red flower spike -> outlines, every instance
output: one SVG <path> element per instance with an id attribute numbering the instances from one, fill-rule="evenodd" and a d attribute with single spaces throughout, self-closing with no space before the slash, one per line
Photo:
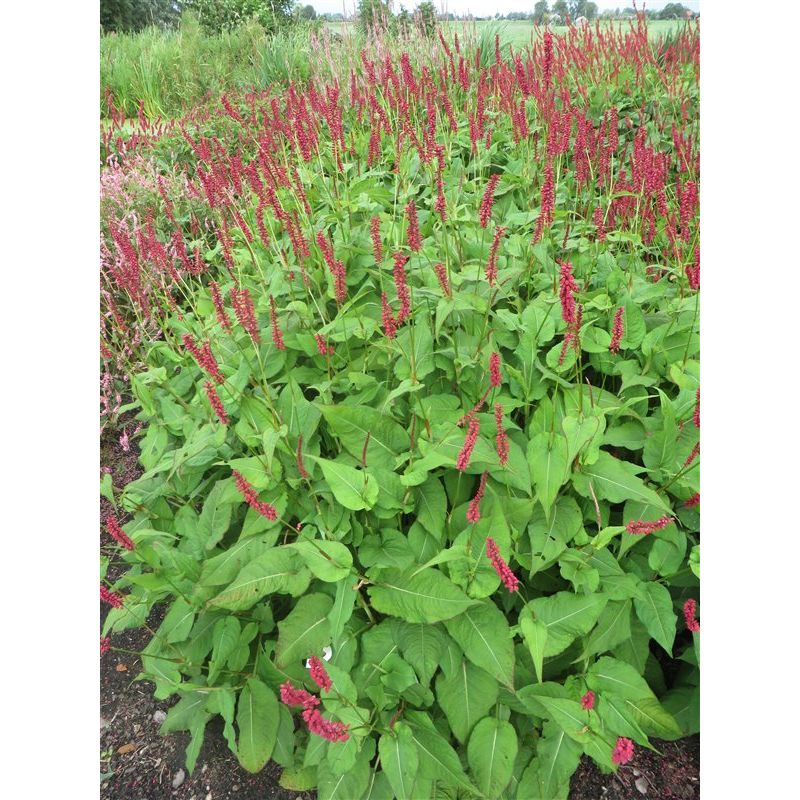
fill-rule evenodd
<path id="1" fill-rule="evenodd" d="M 408 246 L 412 251 L 417 252 L 421 249 L 422 243 L 419 227 L 415 202 L 412 198 L 405 207 L 405 211 L 408 221 L 407 238 Z"/>
<path id="2" fill-rule="evenodd" d="M 332 742 L 346 742 L 349 738 L 349 726 L 339 722 L 335 722 L 324 719 L 318 709 L 314 708 L 307 708 L 302 715 L 311 733 Z"/>
<path id="3" fill-rule="evenodd" d="M 593 691 L 589 690 L 582 696 L 581 701 L 581 707 L 585 710 L 592 710 L 594 706 L 596 697 L 595 693 Z"/>
<path id="4" fill-rule="evenodd" d="M 486 550 L 487 556 L 491 562 L 494 569 L 509 592 L 513 593 L 517 591 L 519 587 L 519 581 L 500 554 L 496 543 L 491 537 L 487 537 L 486 542 Z"/>
<path id="5" fill-rule="evenodd" d="M 222 401 L 218 394 L 214 385 L 209 381 L 205 381 L 204 386 L 209 401 L 219 420 L 222 425 L 228 425 L 229 421 Z"/>
<path id="6" fill-rule="evenodd" d="M 489 364 L 490 374 L 490 385 L 495 388 L 501 387 L 502 379 L 500 369 L 501 360 L 499 352 L 493 352 L 490 356 Z"/>
<path id="7" fill-rule="evenodd" d="M 232 332 L 232 327 L 230 319 L 225 309 L 218 285 L 216 281 L 211 281 L 209 284 L 212 300 L 215 308 L 217 319 L 226 331 Z"/>
<path id="8" fill-rule="evenodd" d="M 609 351 L 616 354 L 619 350 L 621 340 L 624 334 L 624 326 L 623 322 L 624 308 L 620 307 L 615 314 L 612 330 L 612 335 L 611 342 L 609 346 Z"/>
<path id="9" fill-rule="evenodd" d="M 699 442 L 694 445 L 692 450 L 683 465 L 684 469 L 690 465 L 695 459 L 699 454 L 700 446 Z"/>
<path id="10" fill-rule="evenodd" d="M 269 299 L 270 305 L 270 314 L 273 342 L 278 350 L 285 350 L 285 345 L 282 333 L 278 324 L 277 315 L 276 304 L 273 296 L 271 294 Z"/>
<path id="11" fill-rule="evenodd" d="M 296 688 L 288 681 L 280 685 L 280 694 L 281 700 L 285 705 L 292 706 L 301 706 L 307 709 L 312 708 L 319 705 L 320 699 L 301 688 Z"/>
<path id="12" fill-rule="evenodd" d="M 322 689 L 326 691 L 330 691 L 332 687 L 332 682 L 321 660 L 316 656 L 311 656 L 309 660 L 309 670 L 312 680 Z"/>
<path id="13" fill-rule="evenodd" d="M 130 538 L 123 531 L 115 515 L 109 514 L 106 518 L 105 522 L 107 531 L 111 537 L 127 550 L 131 551 L 134 550 L 134 544 Z"/>
<path id="14" fill-rule="evenodd" d="M 408 259 L 400 253 L 395 253 L 393 257 L 394 259 L 394 268 L 393 272 L 395 285 L 398 298 L 400 302 L 400 310 L 396 321 L 398 325 L 403 323 L 410 315 L 411 306 L 410 301 L 410 297 L 404 265 Z"/>
<path id="15" fill-rule="evenodd" d="M 370 224 L 370 230 L 373 248 L 373 252 L 376 264 L 380 264 L 383 258 L 383 253 L 380 232 L 380 219 L 376 216 L 372 216 Z"/>
<path id="16" fill-rule="evenodd" d="M 685 501 L 684 506 L 687 508 L 691 508 L 699 505 L 700 501 L 700 493 L 696 491 L 690 498 Z"/>
<path id="17" fill-rule="evenodd" d="M 622 765 L 628 763 L 633 759 L 634 751 L 634 747 L 633 743 L 630 739 L 623 737 L 619 737 L 613 750 L 611 759 L 614 764 Z"/>
<path id="18" fill-rule="evenodd" d="M 253 487 L 241 473 L 233 469 L 232 474 L 235 479 L 237 489 L 242 494 L 248 505 L 258 513 L 271 521 L 277 520 L 277 511 L 272 505 L 258 500 L 257 493 Z"/>
<path id="19" fill-rule="evenodd" d="M 480 427 L 477 417 L 473 415 L 469 417 L 468 431 L 464 443 L 458 455 L 455 467 L 460 471 L 465 471 L 469 463 L 470 458 L 479 433 Z"/>
<path id="20" fill-rule="evenodd" d="M 111 641 L 110 637 L 101 637 L 100 642 L 100 655 L 101 657 L 110 649 L 111 645 Z"/>
<path id="21" fill-rule="evenodd" d="M 485 492 L 485 488 L 487 477 L 487 472 L 484 472 L 481 477 L 478 489 L 474 497 L 470 502 L 466 516 L 467 520 L 471 523 L 477 523 L 480 519 L 480 505 Z"/>
<path id="22" fill-rule="evenodd" d="M 115 608 L 120 609 L 123 607 L 123 598 L 118 594 L 109 590 L 108 588 L 101 584 L 100 587 L 100 599 Z"/>
<path id="23" fill-rule="evenodd" d="M 390 340 L 394 338 L 396 334 L 396 330 L 397 326 L 390 306 L 389 305 L 387 297 L 383 292 L 381 297 L 382 319 L 385 334 Z"/>
<path id="24" fill-rule="evenodd" d="M 647 535 L 664 528 L 674 521 L 669 515 L 665 515 L 655 521 L 637 520 L 632 520 L 626 525 L 626 529 L 629 534 L 642 535 Z"/>
<path id="25" fill-rule="evenodd" d="M 443 292 L 447 297 L 451 297 L 451 292 L 447 272 L 445 265 L 441 263 L 434 264 L 434 269 L 441 288 Z"/>
<path id="26" fill-rule="evenodd" d="M 686 626 L 689 631 L 694 633 L 700 631 L 700 625 L 696 618 L 696 601 L 691 598 L 686 600 L 683 609 L 684 618 Z"/>
<path id="27" fill-rule="evenodd" d="M 333 345 L 328 345 L 326 341 L 323 336 L 319 334 L 315 334 L 315 339 L 318 349 L 319 353 L 324 356 L 327 355 L 332 355 L 334 351 Z"/>
<path id="28" fill-rule="evenodd" d="M 500 179 L 499 173 L 495 173 L 490 176 L 480 205 L 479 214 L 480 227 L 485 228 L 490 220 L 494 199 L 494 192 Z"/>
<path id="29" fill-rule="evenodd" d="M 497 430 L 496 441 L 496 449 L 501 467 L 507 464 L 509 453 L 509 442 L 508 437 L 503 425 L 503 410 L 502 405 L 497 403 L 494 410 Z"/>
<path id="30" fill-rule="evenodd" d="M 502 226 L 498 226 L 495 231 L 485 272 L 487 280 L 491 288 L 494 284 L 497 276 L 497 259 L 501 240 L 507 229 Z"/>
<path id="31" fill-rule="evenodd" d="M 699 429 L 700 427 L 700 388 L 698 387 L 696 394 L 696 404 L 693 416 L 694 425 Z"/>
<path id="32" fill-rule="evenodd" d="M 562 311 L 562 318 L 568 324 L 575 322 L 576 302 L 575 304 L 574 294 L 578 289 L 572 273 L 573 267 L 570 262 L 563 262 L 561 265 L 560 274 L 559 295 Z"/>

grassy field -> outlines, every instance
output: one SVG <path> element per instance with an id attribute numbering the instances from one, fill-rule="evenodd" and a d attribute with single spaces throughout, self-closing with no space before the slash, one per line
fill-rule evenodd
<path id="1" fill-rule="evenodd" d="M 267 37 L 257 24 L 245 25 L 232 32 L 213 36 L 206 35 L 189 17 L 178 31 L 162 31 L 151 28 L 134 35 L 109 34 L 101 37 L 100 58 L 101 90 L 101 116 L 108 116 L 107 94 L 126 117 L 136 117 L 140 101 L 148 118 L 177 116 L 203 101 L 207 95 L 218 96 L 223 92 L 293 82 L 304 83 L 310 76 L 312 64 L 309 54 L 313 48 L 311 28 L 298 27 Z M 475 22 L 452 22 L 442 24 L 449 39 L 458 33 L 463 42 L 480 47 L 483 53 L 493 53 L 495 35 L 499 34 L 503 44 L 521 52 L 543 31 L 529 22 L 484 20 Z M 327 24 L 327 32 L 341 36 L 343 41 L 333 45 L 341 49 L 334 61 L 342 65 L 356 62 L 363 43 L 354 22 L 339 22 Z M 669 34 L 684 23 L 676 21 L 648 22 L 648 35 L 653 39 Z M 627 30 L 630 22 L 603 23 Z M 556 34 L 566 34 L 566 26 L 553 28 Z M 413 49 L 412 43 L 406 41 L 397 47 Z"/>

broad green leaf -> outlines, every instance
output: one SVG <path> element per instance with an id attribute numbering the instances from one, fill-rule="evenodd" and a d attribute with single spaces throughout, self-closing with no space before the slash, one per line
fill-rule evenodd
<path id="1" fill-rule="evenodd" d="M 239 697 L 238 710 L 236 721 L 239 730 L 238 755 L 239 762 L 248 772 L 257 773 L 265 766 L 271 755 L 276 741 L 279 718 L 279 704 L 275 695 L 263 682 L 249 677 Z"/>
<path id="2" fill-rule="evenodd" d="M 678 434 L 678 429 L 673 404 L 665 394 L 659 390 L 661 401 L 661 412 L 660 423 L 654 432 L 646 439 L 642 455 L 644 464 L 649 470 L 669 469 L 675 459 L 675 453 Z"/>
<path id="3" fill-rule="evenodd" d="M 172 604 L 157 632 L 157 636 L 168 643 L 175 643 L 184 641 L 189 635 L 195 620 L 196 610 L 183 599 L 177 598 Z"/>
<path id="4" fill-rule="evenodd" d="M 211 490 L 206 499 L 198 522 L 198 531 L 208 550 L 212 549 L 222 538 L 227 531 L 231 521 L 232 513 L 232 503 L 222 501 L 222 496 L 226 488 L 226 482 L 218 481 Z"/>
<path id="5" fill-rule="evenodd" d="M 326 759 L 320 763 L 317 772 L 317 800 L 353 800 L 353 798 L 361 798 L 367 788 L 370 775 L 369 760 L 368 756 L 370 752 L 367 748 L 363 748 L 360 757 L 357 756 L 351 768 L 341 773 L 337 773 Z M 374 752 L 374 745 L 371 752 Z"/>
<path id="6" fill-rule="evenodd" d="M 441 673 L 436 679 L 436 697 L 447 718 L 454 735 L 462 744 L 466 742 L 473 727 L 495 704 L 498 694 L 498 685 L 496 680 L 486 672 L 463 659 L 449 677 Z"/>
<path id="7" fill-rule="evenodd" d="M 574 741 L 554 722 L 546 721 L 543 727 L 543 732 L 536 745 L 536 756 L 522 775 L 517 792 L 518 800 L 559 800 L 566 797 L 570 779 L 577 768 L 582 754 L 582 747 Z"/>
<path id="8" fill-rule="evenodd" d="M 381 577 L 368 590 L 372 606 L 381 613 L 399 617 L 411 623 L 432 623 L 452 618 L 476 603 L 451 582 L 446 576 L 433 568 L 421 570 L 415 574 L 411 571 L 386 570 L 381 573 Z"/>
<path id="9" fill-rule="evenodd" d="M 361 462 L 364 451 L 364 447 L 367 443 L 366 456 L 366 463 L 369 468 L 381 466 L 391 470 L 394 466 L 397 456 L 407 452 L 410 444 L 408 433 L 390 417 L 369 406 L 338 405 L 319 407 L 333 433 L 339 438 L 347 451 Z"/>
<path id="10" fill-rule="evenodd" d="M 470 736 L 467 751 L 467 757 L 469 765 L 483 796 L 489 798 L 497 798 L 508 784 L 511 779 L 518 748 L 517 736 L 513 727 L 509 722 L 487 717 L 478 722 Z"/>
<path id="11" fill-rule="evenodd" d="M 335 583 L 350 574 L 353 561 L 351 552 L 345 545 L 339 542 L 323 540 L 306 541 L 302 539 L 288 546 L 297 551 L 307 566 L 316 577 L 325 582 Z"/>
<path id="12" fill-rule="evenodd" d="M 330 645 L 331 635 L 329 616 L 333 603 L 332 599 L 326 595 L 315 593 L 301 597 L 288 616 L 278 623 L 279 633 L 275 652 L 276 664 L 279 668 L 288 666 L 294 661 L 305 659 L 312 655 L 320 655 L 324 646 Z"/>
<path id="13" fill-rule="evenodd" d="M 525 642 L 531 654 L 538 682 L 542 682 L 543 661 L 548 637 L 548 630 L 546 625 L 543 621 L 534 619 L 532 610 L 529 603 L 521 611 L 519 617 L 519 625 Z"/>
<path id="14" fill-rule="evenodd" d="M 412 733 L 419 755 L 419 772 L 421 777 L 438 781 L 447 786 L 462 789 L 475 794 L 480 794 L 466 775 L 456 752 L 436 730 L 425 713 L 416 711 L 408 711 L 406 718 L 412 729 Z"/>
<path id="15" fill-rule="evenodd" d="M 356 593 L 354 590 L 355 583 L 349 578 L 344 578 L 337 583 L 333 606 L 329 614 L 329 618 L 331 626 L 331 638 L 334 643 L 344 630 L 346 624 L 352 615 L 356 599 Z"/>
<path id="16" fill-rule="evenodd" d="M 306 458 L 313 460 L 320 464 L 325 480 L 339 503 L 346 508 L 352 510 L 359 510 L 372 508 L 378 498 L 379 488 L 375 479 L 366 471 L 356 469 L 339 462 L 307 455 Z"/>
<path id="17" fill-rule="evenodd" d="M 603 653 L 609 651 L 630 637 L 631 628 L 630 628 L 632 604 L 630 599 L 619 601 L 611 600 L 600 615 L 597 625 L 592 632 L 586 645 L 582 658 L 586 658 L 591 655 Z"/>
<path id="18" fill-rule="evenodd" d="M 612 693 L 624 699 L 636 699 L 656 697 L 645 680 L 632 666 L 620 660 L 609 657 L 601 657 L 590 668 L 586 676 L 587 686 L 599 694 Z"/>
<path id="19" fill-rule="evenodd" d="M 537 496 L 543 507 L 546 515 L 548 515 L 560 488 L 566 480 L 569 463 L 567 441 L 563 436 L 541 433 L 536 435 L 529 441 L 527 451 L 527 459 L 533 483 L 536 489 Z"/>
<path id="20" fill-rule="evenodd" d="M 205 715 L 205 705 L 207 698 L 207 693 L 198 691 L 192 691 L 182 696 L 176 705 L 169 710 L 165 719 L 160 728 L 160 733 L 165 734 L 177 731 L 187 731 L 201 718 Z"/>
<path id="21" fill-rule="evenodd" d="M 599 455 L 599 448 L 605 428 L 605 415 L 600 408 L 585 411 L 583 415 L 563 417 L 562 426 L 568 445 L 568 463 L 572 464 L 581 453 L 581 463 L 586 464 L 594 463 Z"/>
<path id="22" fill-rule="evenodd" d="M 601 452 L 595 464 L 582 466 L 580 471 L 573 474 L 573 484 L 577 492 L 587 498 L 591 497 L 590 484 L 598 499 L 606 499 L 614 503 L 621 503 L 631 499 L 652 505 L 667 512 L 671 511 L 669 505 L 654 491 L 634 474 L 642 469 L 627 462 L 619 460 L 607 453 Z"/>
<path id="23" fill-rule="evenodd" d="M 238 644 L 241 631 L 240 621 L 235 616 L 227 616 L 216 621 L 213 632 L 213 646 L 209 666 L 208 681 L 212 685 Z"/>
<path id="24" fill-rule="evenodd" d="M 508 687 L 513 687 L 515 661 L 513 640 L 508 622 L 498 607 L 492 601 L 487 601 L 468 609 L 459 616 L 444 622 L 449 634 L 459 645 L 467 657 L 475 664 L 488 672 Z"/>
<path id="25" fill-rule="evenodd" d="M 545 657 L 555 656 L 562 652 L 578 637 L 587 634 L 596 623 L 608 600 L 604 594 L 579 595 L 563 591 L 547 597 L 538 598 L 527 605 L 534 619 L 543 623 L 547 630 L 547 638 L 544 653 Z"/>
<path id="26" fill-rule="evenodd" d="M 397 334 L 396 341 L 401 354 L 395 363 L 395 376 L 401 380 L 409 378 L 415 382 L 430 374 L 434 369 L 433 346 L 433 339 L 430 322 L 430 317 L 426 315 L 416 315 L 412 323 L 402 327 Z"/>
<path id="27" fill-rule="evenodd" d="M 673 609 L 672 599 L 668 589 L 663 584 L 652 582 L 647 582 L 640 585 L 639 592 L 634 598 L 634 605 L 637 615 L 651 636 L 671 655 L 676 632 L 676 615 Z"/>
<path id="28" fill-rule="evenodd" d="M 441 657 L 445 650 L 447 643 L 447 635 L 438 625 L 403 623 L 398 639 L 401 650 L 406 661 L 412 665 L 422 686 L 428 686 L 432 677 L 439 665 Z"/>
<path id="29" fill-rule="evenodd" d="M 250 608 L 264 596 L 275 592 L 296 595 L 301 594 L 307 588 L 310 576 L 297 554 L 288 548 L 279 547 L 268 550 L 245 567 L 229 586 L 209 601 L 208 605 L 233 611 L 241 611 Z"/>
<path id="30" fill-rule="evenodd" d="M 415 508 L 418 522 L 440 542 L 444 531 L 445 518 L 447 507 L 447 500 L 440 479 L 431 475 L 424 483 L 415 489 Z"/>
<path id="31" fill-rule="evenodd" d="M 398 721 L 395 725 L 392 734 L 385 733 L 379 738 L 378 749 L 382 768 L 388 779 L 397 800 L 415 800 L 411 793 L 419 766 L 419 757 L 411 728 L 402 721 Z"/>

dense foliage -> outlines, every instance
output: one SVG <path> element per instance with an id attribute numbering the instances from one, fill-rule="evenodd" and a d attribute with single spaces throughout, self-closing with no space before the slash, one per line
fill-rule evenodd
<path id="1" fill-rule="evenodd" d="M 650 44 L 642 21 L 628 32 L 549 34 L 508 63 L 500 51 L 482 67 L 471 44 L 441 38 L 395 58 L 374 41 L 355 67 L 331 58 L 338 80 L 313 79 L 308 87 L 232 96 L 169 127 L 107 136 L 111 161 L 103 177 L 102 350 L 108 386 L 125 372 L 144 473 L 120 492 L 104 483 L 120 514 L 105 521 L 116 544 L 103 552 L 101 597 L 111 605 L 102 636 L 144 624 L 156 606 L 166 611 L 141 660 L 158 698 L 177 697 L 162 730 L 191 732 L 186 764 L 193 770 L 209 719 L 219 714 L 229 746 L 248 771 L 276 760 L 287 788 L 317 787 L 320 798 L 563 798 L 582 753 L 608 772 L 636 759 L 639 749 L 695 732 L 699 725 L 699 427 L 698 30 L 689 26 L 667 44 Z"/>

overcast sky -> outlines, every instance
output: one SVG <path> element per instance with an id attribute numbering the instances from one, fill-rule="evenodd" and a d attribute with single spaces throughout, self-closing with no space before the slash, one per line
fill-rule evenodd
<path id="1" fill-rule="evenodd" d="M 477 16 L 488 16 L 498 12 L 504 14 L 511 12 L 532 12 L 536 0 L 448 0 L 445 4 L 440 0 L 434 0 L 434 4 L 437 8 L 458 14 L 470 13 Z M 301 0 L 312 4 L 318 13 L 335 12 L 342 12 L 350 15 L 357 4 L 357 0 Z M 600 11 L 610 9 L 632 7 L 630 0 L 594 0 Z M 399 11 L 401 4 L 408 10 L 415 8 L 420 0 L 392 0 L 395 12 Z M 655 10 L 662 8 L 670 0 L 651 0 L 645 4 L 648 9 Z M 695 11 L 701 10 L 699 0 L 680 0 L 684 6 Z M 642 0 L 637 0 L 637 7 L 642 8 Z"/>

